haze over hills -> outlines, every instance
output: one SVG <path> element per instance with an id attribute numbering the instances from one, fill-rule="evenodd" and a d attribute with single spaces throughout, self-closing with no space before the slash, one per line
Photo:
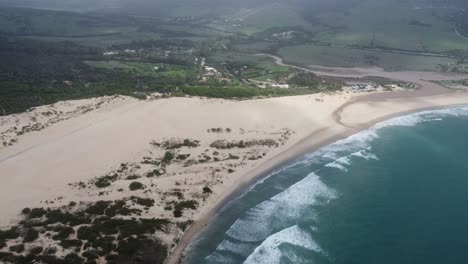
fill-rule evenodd
<path id="1" fill-rule="evenodd" d="M 94 11 L 117 12 L 129 13 L 139 15 L 168 16 L 181 14 L 175 11 L 181 9 L 191 12 L 195 15 L 205 14 L 215 14 L 215 11 L 244 8 L 252 8 L 266 6 L 274 4 L 280 4 L 292 7 L 296 7 L 307 12 L 332 11 L 342 11 L 348 8 L 367 1 L 368 0 L 332 0 L 328 1 L 316 0 L 257 0 L 253 1 L 243 0 L 236 1 L 220 0 L 104 0 L 100 1 L 82 0 L 67 0 L 63 1 L 51 0 L 1 0 L 0 5 L 60 10 L 79 11 Z M 436 6 L 447 7 L 467 8 L 468 2 L 461 0 L 390 0 L 397 5 L 411 5 L 415 7 L 427 6 L 438 7 Z"/>
<path id="2" fill-rule="evenodd" d="M 1 98 L 5 113 L 21 111 L 28 107 L 82 96 L 111 94 L 117 90 L 122 93 L 157 91 L 172 91 L 182 83 L 194 85 L 201 84 L 196 75 L 200 65 L 192 65 L 197 56 L 204 56 L 210 64 L 222 67 L 224 63 L 233 64 L 222 72 L 233 75 L 236 81 L 227 82 L 233 86 L 256 86 L 249 81 L 253 75 L 239 76 L 238 64 L 232 62 L 226 49 L 236 52 L 243 64 L 247 60 L 252 67 L 261 69 L 262 74 L 270 71 L 271 65 L 266 67 L 257 60 L 246 59 L 238 54 L 266 52 L 280 56 L 291 62 L 303 65 L 314 64 L 326 66 L 378 66 L 388 70 L 412 69 L 419 70 L 465 71 L 465 61 L 467 57 L 468 15 L 461 7 L 467 5 L 463 1 L 447 0 L 334 0 L 330 1 L 314 0 L 243 1 L 203 0 L 152 1 L 148 0 L 64 1 L 14 1 L 2 0 L 4 7 L 0 9 L 0 42 L 3 59 L 0 68 L 8 78 L 0 81 L 0 86 L 5 86 L 6 95 Z M 176 63 L 178 71 L 162 74 L 139 76 L 133 73 L 136 65 L 126 66 L 119 62 L 108 67 L 95 61 L 139 59 L 139 63 L 164 62 Z M 152 48 L 152 53 L 147 50 L 138 55 L 124 54 L 102 57 L 104 53 L 135 49 Z M 179 50 L 167 57 L 156 43 Z M 69 80 L 73 86 L 94 88 L 68 90 L 58 85 Z M 295 94 L 306 92 L 298 90 L 274 92 Z M 111 70 L 114 66 L 126 73 L 117 75 Z M 184 81 L 171 75 L 176 72 L 184 75 Z M 42 88 L 54 91 L 49 93 L 38 93 Z M 13 6 L 31 7 L 42 9 L 10 8 Z M 282 79 L 279 73 L 273 72 L 271 77 Z M 224 86 L 216 80 L 211 86 Z M 266 90 L 257 90 L 255 94 L 263 94 Z M 54 52 L 65 56 L 51 56 Z M 19 89 L 22 100 L 18 100 Z M 45 52 L 44 46 L 52 51 Z"/>

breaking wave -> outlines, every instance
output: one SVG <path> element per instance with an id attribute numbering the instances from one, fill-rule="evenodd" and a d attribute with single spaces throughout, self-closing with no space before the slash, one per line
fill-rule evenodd
<path id="1" fill-rule="evenodd" d="M 313 222 L 317 217 L 317 209 L 339 196 L 338 192 L 326 185 L 320 176 L 323 169 L 336 169 L 342 174 L 346 174 L 353 165 L 354 159 L 359 159 L 369 162 L 379 162 L 379 158 L 371 150 L 370 143 L 378 138 L 382 129 L 399 126 L 414 126 L 423 122 L 438 122 L 449 116 L 468 116 L 468 107 L 455 107 L 422 112 L 394 118 L 377 124 L 371 128 L 329 145 L 305 156 L 296 162 L 272 173 L 252 186 L 249 191 L 264 183 L 266 179 L 287 173 L 298 168 L 310 168 L 309 173 L 301 180 L 285 189 L 278 189 L 279 193 L 249 209 L 235 221 L 224 235 L 224 239 L 206 259 L 207 263 L 263 263 L 272 264 L 281 263 L 281 259 L 285 258 L 290 259 L 292 263 L 303 263 L 299 260 L 294 260 L 294 254 L 285 252 L 281 245 L 291 245 L 320 254 L 326 255 L 326 253 L 312 237 L 314 227 L 310 226 L 307 232 L 300 227 L 300 223 Z"/>
<path id="2" fill-rule="evenodd" d="M 301 229 L 296 225 L 289 228 L 283 230 L 269 237 L 258 247 L 254 251 L 246 260 L 243 264 L 254 264 L 258 263 L 269 264 L 279 264 L 283 254 L 279 247 L 282 245 L 287 244 L 299 247 L 319 253 L 324 253 L 320 246 L 316 243 L 308 232 Z"/>
<path id="3" fill-rule="evenodd" d="M 264 241 L 270 247 L 276 243 L 280 243 L 284 237 L 286 243 L 301 245 L 305 248 L 311 247 L 312 240 L 305 240 L 306 235 L 300 236 L 301 240 L 294 242 L 290 236 L 286 236 L 287 232 L 295 232 L 292 234 L 299 234 L 298 228 L 285 231 L 282 234 L 280 231 L 295 224 L 298 218 L 307 216 L 307 221 L 316 218 L 315 207 L 326 203 L 336 197 L 336 193 L 325 185 L 315 173 L 308 174 L 308 176 L 272 198 L 261 203 L 249 210 L 231 226 L 226 233 L 227 238 L 220 243 L 213 254 L 205 259 L 210 263 L 220 263 L 222 256 L 221 252 L 228 253 L 227 255 L 236 255 L 245 258 L 249 256 L 249 252 L 256 248 L 254 246 Z M 271 237 L 274 232 L 280 232 L 281 236 Z M 244 249 L 250 247 L 250 250 L 236 250 L 242 248 Z M 223 259 L 221 263 L 227 263 L 228 261 Z M 307 247 L 304 241 L 309 241 Z"/>

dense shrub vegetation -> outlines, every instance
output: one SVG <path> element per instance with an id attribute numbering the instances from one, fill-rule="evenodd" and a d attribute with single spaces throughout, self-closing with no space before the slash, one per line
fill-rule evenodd
<path id="1" fill-rule="evenodd" d="M 0 263 L 34 263 L 71 264 L 96 263 L 93 261 L 103 256 L 110 263 L 163 263 L 168 253 L 167 248 L 154 235 L 156 231 L 163 231 L 171 224 L 169 220 L 163 219 L 155 219 L 135 218 L 141 210 L 129 206 L 126 202 L 131 202 L 139 206 L 150 207 L 154 206 L 154 200 L 133 196 L 124 200 L 110 201 L 99 201 L 87 205 L 83 208 L 70 213 L 70 207 L 51 209 L 35 208 L 31 210 L 23 210 L 24 219 L 18 225 L 6 230 L 0 230 L 0 249 L 6 248 L 6 241 L 11 241 L 23 236 L 22 243 L 11 243 L 7 250 L 0 251 Z M 28 244 L 42 237 L 51 237 L 58 244 L 54 245 L 49 243 L 48 248 Z M 62 257 L 56 255 L 57 247 L 74 251 Z M 179 208 L 194 207 L 192 202 L 180 204 Z M 180 226 L 185 227 L 190 223 L 182 222 Z M 124 218 L 120 216 L 134 216 L 130 219 Z M 41 234 L 36 230 L 44 230 Z"/>
<path id="2" fill-rule="evenodd" d="M 144 185 L 142 183 L 138 182 L 134 181 L 136 182 L 133 182 L 129 185 L 129 189 L 132 191 L 143 189 L 144 189 Z"/>

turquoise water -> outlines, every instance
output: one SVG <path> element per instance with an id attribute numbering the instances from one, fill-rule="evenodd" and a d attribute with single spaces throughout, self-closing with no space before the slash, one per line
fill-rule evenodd
<path id="1" fill-rule="evenodd" d="M 468 108 L 459 107 L 425 112 L 397 118 L 378 124 L 371 129 L 360 133 L 305 156 L 258 182 L 245 193 L 225 206 L 209 226 L 197 239 L 188 252 L 189 263 L 328 263 L 332 264 L 393 263 L 468 263 Z"/>

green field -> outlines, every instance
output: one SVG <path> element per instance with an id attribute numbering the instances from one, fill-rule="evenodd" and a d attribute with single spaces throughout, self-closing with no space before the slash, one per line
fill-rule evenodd
<path id="1" fill-rule="evenodd" d="M 251 41 L 246 43 L 242 42 L 234 43 L 231 47 L 231 49 L 237 52 L 244 53 L 254 54 L 259 53 L 266 52 L 270 49 L 276 46 L 274 42 L 258 41 Z"/>
<path id="2" fill-rule="evenodd" d="M 136 76 L 144 77 L 165 78 L 172 78 L 176 79 L 179 78 L 184 79 L 195 73 L 194 69 L 187 67 L 175 65 L 152 63 L 135 62 L 125 61 L 85 61 L 86 64 L 92 67 L 114 71 L 122 72 Z"/>
<path id="3" fill-rule="evenodd" d="M 77 44 L 86 46 L 104 48 L 114 45 L 117 45 L 130 43 L 135 40 L 148 40 L 161 39 L 161 37 L 158 33 L 132 31 L 120 34 L 105 36 L 99 36 L 75 37 L 64 37 L 42 36 L 33 35 L 21 36 L 17 38 L 36 40 L 48 42 L 62 42 L 66 41 L 73 42 Z"/>
<path id="4" fill-rule="evenodd" d="M 468 80 L 455 80 L 457 81 L 450 80 L 447 80 L 443 81 L 437 81 L 436 83 L 440 84 L 449 89 L 466 91 L 467 89 L 468 91 Z"/>
<path id="5" fill-rule="evenodd" d="M 412 70 L 439 70 L 439 65 L 453 64 L 455 60 L 449 58 L 392 53 L 388 52 L 370 51 L 356 49 L 331 47 L 311 45 L 299 45 L 297 46 L 292 46 L 279 49 L 278 54 L 288 61 L 294 63 L 305 65 L 318 65 L 330 67 L 367 67 L 376 66 L 381 67 L 389 71 Z"/>
<path id="6" fill-rule="evenodd" d="M 0 8 L 0 35 L 4 34 L 19 38 L 43 41 L 48 41 L 59 42 L 68 41 L 87 46 L 105 48 L 114 45 L 126 44 L 135 41 L 140 41 L 160 39 L 189 39 L 197 42 L 201 42 L 207 39 L 217 37 L 219 33 L 214 32 L 197 25 L 176 25 L 153 18 L 138 18 L 126 16 L 115 16 L 107 14 L 91 14 L 43 10 L 12 8 Z"/>
<path id="7" fill-rule="evenodd" d="M 263 56 L 258 56 L 235 53 L 227 52 L 219 52 L 212 55 L 208 62 L 217 65 L 225 65 L 229 66 L 234 69 L 242 69 L 241 74 L 240 72 L 239 77 L 247 79 L 264 80 L 270 79 L 274 79 L 279 75 L 285 74 L 289 72 L 289 67 L 276 65 L 271 58 Z"/>
<path id="8" fill-rule="evenodd" d="M 270 6 L 236 10 L 230 14 L 225 14 L 219 19 L 214 19 L 208 26 L 225 31 L 241 33 L 252 36 L 256 34 L 277 30 L 277 32 L 300 29 L 313 36 L 311 42 L 326 44 L 333 46 L 353 46 L 424 52 L 433 52 L 437 53 L 468 49 L 468 39 L 462 37 L 455 33 L 456 22 L 454 18 L 461 9 L 451 8 L 418 8 L 410 1 L 400 1 L 396 4 L 390 0 L 362 0 L 346 8 L 339 9 L 320 9 L 318 4 L 313 3 L 305 10 L 279 4 L 275 4 Z"/>
<path id="9" fill-rule="evenodd" d="M 307 21 L 294 9 L 287 6 L 276 4 L 264 7 L 238 10 L 238 11 L 228 15 L 223 16 L 222 19 L 214 20 L 209 26 L 220 30 L 232 32 L 239 32 L 250 35 L 275 28 L 284 28 L 299 27 L 312 32 L 317 32 L 324 29 L 321 25 L 313 24 Z"/>
<path id="10" fill-rule="evenodd" d="M 334 45 L 343 45 L 347 46 L 352 45 L 385 47 L 391 49 L 400 49 L 417 51 L 438 52 L 445 52 L 459 49 L 466 50 L 468 46 L 468 40 L 458 36 L 455 32 L 455 22 L 450 19 L 452 18 L 458 10 L 454 9 L 442 9 L 432 8 L 416 9 L 409 3 L 402 2 L 397 4 L 389 0 L 377 1 L 368 0 L 359 2 L 360 3 L 345 12 L 335 13 L 329 13 L 318 15 L 319 22 L 333 27 L 333 30 L 327 31 L 317 35 L 316 39 Z"/>
<path id="11" fill-rule="evenodd" d="M 44 10 L 24 9 L 7 9 L 0 9 L 0 25 L 2 25 L 0 31 L 9 34 L 46 36 L 75 37 L 98 36 L 108 36 L 121 34 L 123 33 L 136 31 L 136 27 L 131 22 L 124 19 L 117 21 L 113 19 L 68 12 L 57 12 Z"/>

